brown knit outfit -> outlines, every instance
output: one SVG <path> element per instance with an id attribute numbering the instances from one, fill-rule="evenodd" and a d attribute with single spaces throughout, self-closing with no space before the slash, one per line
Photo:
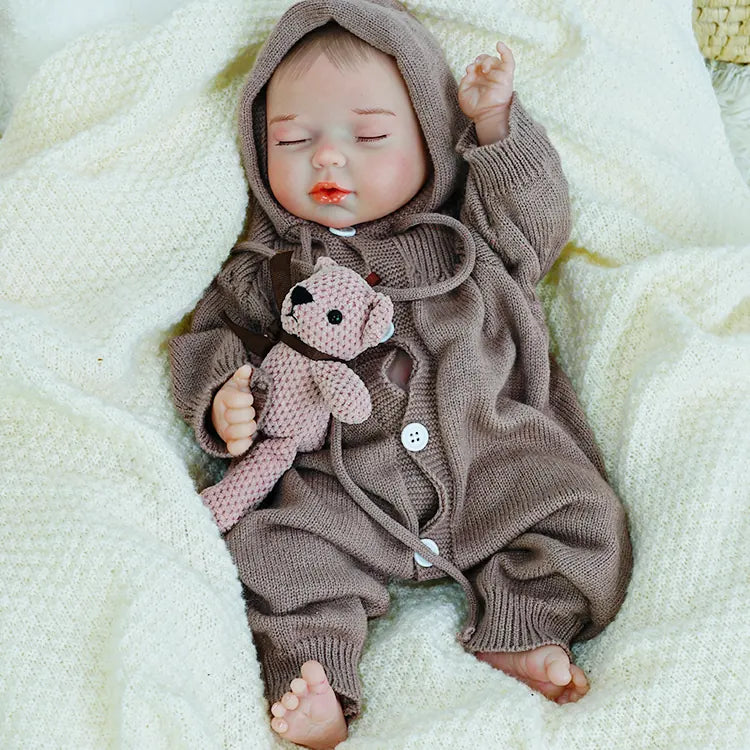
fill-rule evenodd
<path id="1" fill-rule="evenodd" d="M 376 271 L 394 304 L 395 336 L 350 362 L 372 394 L 373 415 L 360 425 L 334 425 L 330 448 L 300 455 L 264 504 L 241 519 L 226 538 L 245 588 L 248 618 L 255 637 L 270 702 L 280 698 L 307 658 L 322 662 L 349 718 L 359 712 L 361 691 L 357 668 L 369 619 L 384 614 L 390 605 L 386 584 L 390 578 L 423 581 L 450 575 L 465 587 L 470 615 L 460 637 L 467 651 L 517 651 L 593 637 L 613 619 L 623 600 L 630 573 L 631 552 L 623 507 L 605 480 L 602 461 L 570 383 L 548 354 L 548 335 L 535 287 L 569 238 L 570 216 L 567 187 L 555 149 L 513 95 L 509 136 L 497 144 L 477 146 L 474 129 L 458 108 L 456 83 L 435 40 L 412 16 L 385 0 L 305 0 L 286 11 L 261 51 L 242 95 L 239 122 L 243 160 L 252 193 L 253 219 L 250 240 L 237 246 L 196 309 L 191 332 L 171 342 L 175 402 L 205 450 L 214 456 L 229 456 L 209 421 L 215 391 L 249 358 L 238 338 L 222 324 L 221 313 L 261 333 L 277 315 L 265 256 L 293 249 L 298 282 L 324 254 L 364 275 Z M 290 215 L 273 198 L 265 176 L 265 84 L 286 53 L 304 34 L 332 20 L 397 60 L 425 137 L 433 167 L 431 179 L 411 202 L 387 217 L 358 225 L 353 238 L 335 236 L 325 227 Z M 386 377 L 397 347 L 409 354 L 413 367 L 406 392 Z M 401 440 L 402 430 L 414 422 L 427 429 L 424 449 L 412 453 Z M 425 537 L 437 543 L 438 556 L 419 543 Z M 417 551 L 434 566 L 422 568 L 414 558 Z M 262 390 L 253 391 L 262 406 Z"/>

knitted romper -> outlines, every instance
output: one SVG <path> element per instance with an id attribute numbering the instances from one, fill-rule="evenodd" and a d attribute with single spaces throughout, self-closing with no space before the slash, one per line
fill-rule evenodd
<path id="1" fill-rule="evenodd" d="M 252 221 L 248 241 L 238 244 L 196 308 L 190 333 L 174 338 L 170 346 L 175 403 L 205 451 L 214 456 L 230 456 L 210 423 L 211 402 L 219 387 L 250 357 L 238 337 L 223 324 L 222 312 L 251 331 L 264 332 L 278 315 L 266 259 L 275 252 L 293 250 L 295 283 L 309 273 L 316 258 L 325 254 L 365 276 L 374 271 L 394 303 L 395 335 L 350 363 L 372 393 L 373 415 L 359 426 L 334 423 L 329 443 L 317 452 L 300 454 L 266 501 L 243 517 L 225 537 L 244 586 L 248 617 L 262 665 L 268 700 L 278 700 L 308 658 L 321 661 L 349 719 L 360 711 L 361 689 L 357 670 L 369 619 L 387 612 L 389 579 L 429 580 L 450 575 L 465 588 L 470 612 L 459 638 L 468 651 L 522 651 L 549 643 L 569 649 L 573 640 L 593 637 L 613 619 L 623 600 L 631 569 L 631 552 L 624 509 L 607 482 L 594 439 L 567 378 L 548 353 L 548 334 L 535 288 L 567 241 L 571 225 L 568 192 L 557 152 L 513 94 L 509 135 L 499 143 L 478 147 L 473 126 L 458 108 L 456 83 L 436 41 L 410 14 L 386 0 L 305 0 L 291 7 L 270 34 L 245 85 L 238 114 L 242 155 L 251 191 Z M 409 203 L 391 215 L 356 226 L 348 238 L 286 212 L 273 198 L 266 176 L 265 85 L 282 58 L 302 36 L 332 20 L 397 60 L 426 141 L 433 172 L 424 187 Z M 387 376 L 398 350 L 411 358 L 412 370 L 406 389 Z M 262 410 L 262 382 L 252 383 L 258 411 Z"/>

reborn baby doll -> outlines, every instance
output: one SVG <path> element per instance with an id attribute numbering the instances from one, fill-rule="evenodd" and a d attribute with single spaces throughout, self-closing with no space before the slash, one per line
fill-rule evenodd
<path id="1" fill-rule="evenodd" d="M 254 362 L 222 316 L 262 334 L 278 317 L 265 257 L 291 250 L 299 278 L 324 254 L 364 276 L 374 271 L 394 306 L 395 335 L 350 362 L 371 393 L 372 415 L 359 425 L 334 423 L 328 446 L 298 456 L 264 503 L 244 516 L 225 538 L 240 575 L 273 717 L 271 725 L 282 737 L 311 748 L 329 748 L 342 741 L 362 702 L 357 670 L 369 619 L 387 612 L 389 579 L 430 580 L 450 576 L 462 586 L 469 609 L 459 640 L 470 654 L 519 679 L 559 704 L 580 699 L 588 690 L 587 678 L 572 661 L 571 641 L 595 636 L 613 619 L 623 601 L 632 563 L 624 509 L 607 483 L 593 436 L 567 378 L 549 355 L 547 330 L 535 287 L 565 245 L 571 228 L 568 192 L 557 153 L 514 94 L 511 50 L 498 42 L 498 57 L 480 54 L 457 85 L 433 36 L 394 0 L 303 0 L 286 11 L 260 52 L 242 94 L 238 119 L 242 157 L 251 192 L 252 223 L 248 240 L 239 243 L 195 310 L 191 331 L 170 343 L 175 401 L 205 450 L 215 456 L 240 456 L 251 444 L 264 393 L 248 383 Z"/>

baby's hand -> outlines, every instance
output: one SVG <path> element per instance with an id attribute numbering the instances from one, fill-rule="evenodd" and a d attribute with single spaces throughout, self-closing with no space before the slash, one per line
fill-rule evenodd
<path id="1" fill-rule="evenodd" d="M 511 50 L 499 40 L 496 45 L 499 57 L 483 54 L 479 56 L 466 69 L 466 73 L 459 83 L 458 98 L 461 109 L 476 125 L 478 139 L 481 145 L 499 140 L 507 135 L 509 107 L 513 92 L 513 83 L 515 63 Z"/>
<path id="2" fill-rule="evenodd" d="M 228 452 L 233 456 L 239 456 L 249 448 L 257 428 L 252 396 L 249 385 L 253 370 L 252 365 L 246 364 L 239 368 L 227 382 L 223 385 L 214 398 L 212 406 L 212 422 L 218 434 L 226 443 Z"/>

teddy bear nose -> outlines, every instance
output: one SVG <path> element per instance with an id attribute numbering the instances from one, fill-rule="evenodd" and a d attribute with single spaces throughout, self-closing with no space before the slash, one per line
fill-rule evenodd
<path id="1" fill-rule="evenodd" d="M 313 297 L 306 288 L 300 285 L 298 285 L 292 290 L 291 301 L 294 306 L 311 302 L 313 301 Z"/>

